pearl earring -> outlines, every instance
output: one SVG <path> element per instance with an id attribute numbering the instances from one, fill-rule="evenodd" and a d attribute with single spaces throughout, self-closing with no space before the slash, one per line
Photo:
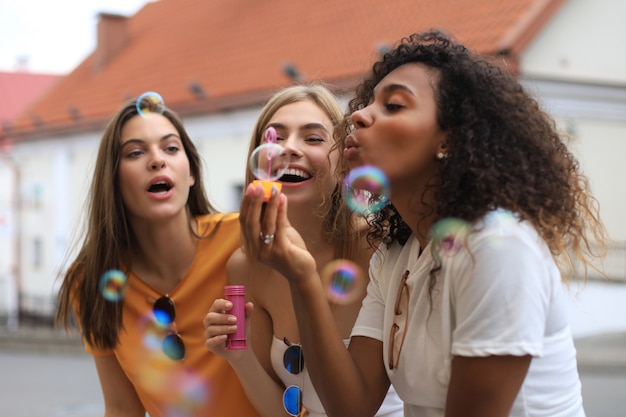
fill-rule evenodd
<path id="1" fill-rule="evenodd" d="M 448 156 L 444 153 L 442 152 L 438 152 L 436 156 L 438 160 L 442 160 L 446 158 Z"/>

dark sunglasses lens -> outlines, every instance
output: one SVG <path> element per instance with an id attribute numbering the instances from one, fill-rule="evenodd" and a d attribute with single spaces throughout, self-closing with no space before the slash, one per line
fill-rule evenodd
<path id="1" fill-rule="evenodd" d="M 170 333 L 164 338 L 162 346 L 163 351 L 170 359 L 175 360 L 182 360 L 185 356 L 185 346 L 182 339 L 178 334 L 174 333 Z"/>
<path id="2" fill-rule="evenodd" d="M 295 417 L 299 415 L 301 411 L 302 407 L 302 393 L 300 388 L 292 385 L 288 387 L 285 391 L 283 395 L 283 404 L 285 409 L 288 414 Z"/>
<path id="3" fill-rule="evenodd" d="M 157 299 L 153 307 L 153 312 L 156 319 L 159 323 L 165 325 L 173 323 L 175 318 L 175 309 L 174 302 L 168 297 L 162 297 Z"/>
<path id="4" fill-rule="evenodd" d="M 303 371 L 304 364 L 304 360 L 301 347 L 298 345 L 290 345 L 285 351 L 283 358 L 283 362 L 285 369 L 289 372 L 293 374 L 297 374 Z"/>

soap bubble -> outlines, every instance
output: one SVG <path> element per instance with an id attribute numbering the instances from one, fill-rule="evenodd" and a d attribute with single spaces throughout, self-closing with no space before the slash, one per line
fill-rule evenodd
<path id="1" fill-rule="evenodd" d="M 252 153 L 250 159 L 250 167 L 253 175 L 260 180 L 275 181 L 281 177 L 287 169 L 290 161 L 290 157 L 284 147 L 276 143 L 264 143 L 256 148 Z"/>
<path id="2" fill-rule="evenodd" d="M 139 115 L 143 117 L 148 117 L 154 114 L 163 114 L 165 107 L 164 102 L 162 98 L 158 93 L 154 92 L 146 92 L 139 96 L 136 102 L 136 107 Z"/>
<path id="3" fill-rule="evenodd" d="M 471 229 L 470 224 L 464 220 L 452 217 L 448 217 L 438 221 L 432 226 L 429 234 L 434 246 L 436 252 L 443 257 L 450 257 L 456 254 L 465 243 L 466 238 Z"/>
<path id="4" fill-rule="evenodd" d="M 360 267 L 351 261 L 343 259 L 337 259 L 327 264 L 323 269 L 321 273 L 321 278 L 329 300 L 334 303 L 339 304 L 348 304 L 363 296 L 366 285 L 365 276 Z"/>
<path id="5" fill-rule="evenodd" d="M 107 270 L 100 278 L 99 285 L 99 290 L 101 294 L 107 301 L 114 302 L 120 301 L 125 295 L 127 287 L 127 277 L 122 271 L 115 269 Z"/>
<path id="6" fill-rule="evenodd" d="M 390 187 L 388 179 L 380 169 L 372 166 L 360 166 L 350 171 L 344 180 L 343 185 L 346 203 L 351 210 L 362 215 L 366 215 L 374 213 L 381 210 L 388 203 L 390 196 Z"/>

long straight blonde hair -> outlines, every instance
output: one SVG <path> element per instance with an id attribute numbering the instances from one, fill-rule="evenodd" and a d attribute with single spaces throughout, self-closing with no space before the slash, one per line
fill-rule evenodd
<path id="1" fill-rule="evenodd" d="M 319 83 L 307 85 L 296 85 L 280 90 L 272 96 L 263 108 L 258 118 L 251 137 L 247 157 L 247 161 L 255 148 L 261 144 L 270 120 L 277 111 L 286 105 L 303 101 L 311 101 L 321 109 L 329 118 L 333 126 L 333 140 L 337 142 L 338 129 L 344 118 L 344 113 L 336 97 L 329 88 Z M 324 242 L 333 245 L 335 258 L 354 259 L 359 248 L 357 244 L 360 239 L 360 229 L 356 227 L 357 219 L 344 203 L 340 185 L 341 181 L 338 174 L 342 170 L 336 170 L 328 174 L 335 176 L 336 182 L 335 188 L 330 196 L 324 195 L 323 201 L 317 211 L 323 219 L 322 236 Z M 249 165 L 246 171 L 245 182 L 246 186 L 255 179 Z M 339 151 L 333 146 L 331 152 Z M 331 165 L 330 153 L 327 161 Z"/>

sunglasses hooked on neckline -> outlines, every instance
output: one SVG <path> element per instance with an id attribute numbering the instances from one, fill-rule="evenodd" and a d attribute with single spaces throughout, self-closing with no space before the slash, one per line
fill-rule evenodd
<path id="1" fill-rule="evenodd" d="M 175 331 L 171 330 L 164 338 L 162 342 L 162 352 L 172 360 L 181 360 L 185 358 L 186 349 L 181 335 Z M 173 324 L 176 316 L 176 311 L 174 301 L 167 296 L 162 296 L 156 300 L 153 306 L 153 313 L 158 323 L 162 325 L 169 325 Z"/>
<path id="2" fill-rule="evenodd" d="M 304 371 L 304 359 L 301 346 L 297 344 L 292 344 L 286 337 L 282 340 L 288 346 L 283 355 L 283 364 L 285 369 L 290 373 L 296 375 Z M 283 395 L 283 405 L 285 410 L 290 416 L 295 417 L 299 416 L 302 410 L 302 388 L 292 384 L 291 386 L 287 387 Z"/>
<path id="3" fill-rule="evenodd" d="M 407 281 L 410 272 L 407 269 L 402 276 L 398 290 L 394 306 L 394 313 L 392 325 L 390 329 L 388 353 L 388 363 L 390 371 L 397 368 L 405 338 L 408 324 L 408 310 L 410 294 L 410 290 Z M 400 330 L 400 326 L 397 321 L 400 320 L 404 320 L 403 327 L 399 344 L 396 343 L 396 339 Z"/>

